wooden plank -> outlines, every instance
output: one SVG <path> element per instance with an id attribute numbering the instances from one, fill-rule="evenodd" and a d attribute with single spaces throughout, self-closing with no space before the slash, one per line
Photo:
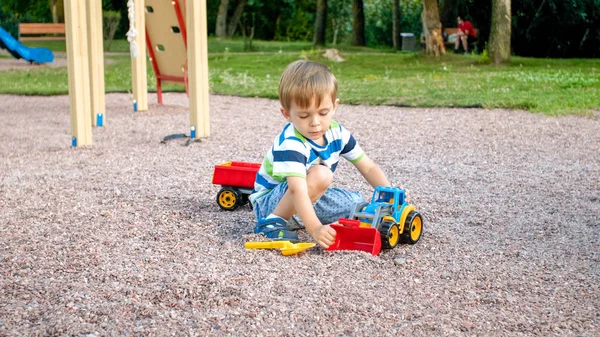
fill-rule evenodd
<path id="1" fill-rule="evenodd" d="M 19 23 L 19 32 L 18 41 L 56 41 L 65 40 L 66 38 L 65 34 L 66 34 L 65 24 L 61 23 L 56 24 L 52 23 Z M 47 35 L 50 34 L 59 34 L 63 36 L 22 36 L 25 35 Z"/>
<path id="2" fill-rule="evenodd" d="M 131 58 L 132 70 L 132 91 L 137 111 L 147 111 L 148 109 L 147 74 L 146 47 L 146 41 L 145 36 L 146 32 L 145 27 L 145 0 L 135 0 L 135 28 L 137 32 L 136 40 L 138 51 L 138 58 Z"/>
<path id="3" fill-rule="evenodd" d="M 55 24 L 45 23 L 20 23 L 19 26 L 19 31 L 23 34 L 65 34 L 66 30 L 65 28 L 65 24 L 59 23 Z"/>
<path id="4" fill-rule="evenodd" d="M 458 28 L 444 28 L 444 32 L 448 35 L 454 34 L 458 32 Z M 477 36 L 478 38 L 479 36 L 479 32 L 477 28 L 473 28 Z"/>
<path id="5" fill-rule="evenodd" d="M 207 4 L 206 0 L 187 0 L 187 16 L 186 20 L 187 28 L 187 46 L 189 91 L 190 105 L 190 120 L 191 128 L 195 128 L 195 137 L 197 138 L 210 136 L 209 99 L 208 61 L 207 42 L 208 38 L 207 27 Z"/>
<path id="6" fill-rule="evenodd" d="M 171 1 L 157 0 L 145 0 L 146 6 L 152 8 L 153 12 L 146 12 L 146 28 L 152 45 L 147 48 L 153 48 L 155 61 L 159 70 L 162 75 L 177 77 L 183 77 L 187 55 L 186 45 L 182 33 L 185 27 L 180 27 L 176 13 L 174 9 L 174 5 Z M 186 0 L 182 0 L 179 7 L 183 13 L 185 19 L 185 13 L 183 3 Z M 173 30 L 178 27 L 179 32 Z M 183 83 L 177 83 L 179 86 Z"/>
<path id="7" fill-rule="evenodd" d="M 44 36 L 40 37 L 21 37 L 20 36 L 19 41 L 61 41 L 66 40 L 66 37 L 64 36 Z"/>
<path id="8" fill-rule="evenodd" d="M 91 110 L 90 108 L 92 126 L 103 126 L 106 119 L 105 112 L 105 93 L 104 70 L 103 38 L 102 9 L 102 4 L 101 0 L 88 0 L 87 12 L 88 16 L 88 40 L 90 74 L 90 78 Z"/>
<path id="9" fill-rule="evenodd" d="M 65 0 L 65 10 L 67 45 L 68 73 L 68 79 L 70 106 L 71 126 L 71 132 L 73 139 L 72 144 L 77 146 L 92 145 L 92 126 L 90 118 L 90 81 L 88 59 L 87 22 L 86 7 L 86 1 L 74 0 Z"/>

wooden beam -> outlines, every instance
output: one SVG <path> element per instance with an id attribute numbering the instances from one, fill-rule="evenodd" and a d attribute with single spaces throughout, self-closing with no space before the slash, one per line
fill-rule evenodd
<path id="1" fill-rule="evenodd" d="M 134 110 L 141 111 L 148 111 L 148 105 L 147 78 L 146 41 L 145 18 L 145 0 L 135 0 L 135 28 L 137 32 L 136 40 L 138 51 L 138 55 L 136 58 L 132 58 L 132 86 L 133 98 L 135 101 Z"/>
<path id="2" fill-rule="evenodd" d="M 70 105 L 72 144 L 73 146 L 92 145 L 92 132 L 90 96 L 90 70 L 88 62 L 87 20 L 86 5 L 86 1 L 74 0 L 65 0 L 65 12 L 68 66 L 68 78 Z"/>
<path id="3" fill-rule="evenodd" d="M 90 67 L 91 113 L 92 126 L 103 126 L 105 121 L 105 93 L 104 70 L 103 38 L 102 34 L 103 30 L 102 15 L 102 4 L 101 0 L 87 0 L 88 26 L 89 62 Z"/>
<path id="4" fill-rule="evenodd" d="M 208 36 L 207 31 L 207 4 L 206 0 L 187 0 L 186 13 L 187 36 L 188 74 L 189 87 L 191 136 L 193 138 L 208 137 L 210 134 L 209 99 L 208 62 L 207 40 Z"/>

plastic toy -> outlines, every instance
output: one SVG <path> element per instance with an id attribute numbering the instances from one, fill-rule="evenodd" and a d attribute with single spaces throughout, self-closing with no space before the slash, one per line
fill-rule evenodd
<path id="1" fill-rule="evenodd" d="M 360 221 L 343 218 L 340 218 L 337 224 L 330 225 L 336 230 L 336 235 L 334 244 L 330 246 L 327 250 L 359 250 L 368 252 L 375 256 L 379 254 L 381 249 L 381 240 L 379 231 L 375 228 L 371 227 L 360 227 Z"/>
<path id="2" fill-rule="evenodd" d="M 245 242 L 245 249 L 278 249 L 281 251 L 282 255 L 287 256 L 296 254 L 313 247 L 317 244 L 313 243 L 297 243 L 295 244 L 289 241 L 274 241 L 270 242 Z"/>
<path id="3" fill-rule="evenodd" d="M 375 255 L 379 254 L 381 248 L 386 249 L 392 249 L 400 242 L 414 244 L 419 241 L 422 233 L 423 223 L 421 214 L 415 210 L 415 206 L 405 201 L 405 190 L 399 188 L 378 186 L 375 190 L 370 203 L 364 202 L 357 204 L 349 219 L 341 218 L 338 223 L 330 225 L 337 231 L 334 244 L 326 250 L 363 250 Z"/>
<path id="4" fill-rule="evenodd" d="M 257 172 L 261 165 L 257 163 L 239 162 L 227 162 L 215 166 L 213 174 L 212 183 L 216 185 L 221 185 L 222 187 L 218 193 L 216 199 L 217 203 L 222 210 L 234 211 L 237 207 L 247 204 L 249 195 L 252 193 Z"/>

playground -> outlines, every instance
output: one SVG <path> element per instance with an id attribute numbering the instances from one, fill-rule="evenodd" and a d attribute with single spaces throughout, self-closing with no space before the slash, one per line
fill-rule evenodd
<path id="1" fill-rule="evenodd" d="M 232 212 L 222 211 L 214 200 L 219 187 L 210 183 L 214 165 L 231 160 L 260 162 L 283 120 L 276 100 L 210 95 L 211 136 L 189 144 L 185 138 L 162 142 L 165 136 L 189 129 L 189 100 L 184 93 L 165 93 L 162 106 L 151 93 L 147 113 L 133 113 L 129 94 L 107 94 L 106 111 L 111 116 L 105 127 L 94 129 L 94 146 L 70 148 L 69 96 L 33 97 L 3 95 L 0 111 L 4 121 L 0 134 L 0 335 L 8 335 L 366 335 L 410 335 L 420 336 L 493 335 L 497 336 L 560 335 L 596 336 L 600 334 L 599 311 L 600 140 L 598 115 L 553 117 L 521 111 L 441 108 L 421 109 L 341 104 L 336 119 L 355 133 L 358 141 L 394 182 L 410 189 L 414 203 L 424 216 L 424 234 L 416 245 L 401 245 L 375 257 L 360 251 L 326 252 L 317 247 L 286 257 L 274 250 L 244 250 L 244 242 L 261 240 L 252 233 L 255 219 L 247 206 Z M 365 198 L 372 192 L 346 161 L 337 170 L 334 185 L 362 191 Z M 300 238 L 310 241 L 305 231 Z"/>
<path id="2" fill-rule="evenodd" d="M 347 64 L 332 65 L 344 85 L 335 119 L 347 128 L 395 186 L 405 186 L 423 219 L 422 236 L 415 244 L 400 244 L 375 256 L 363 251 L 325 251 L 303 230 L 298 231 L 305 250 L 288 255 L 275 249 L 245 249 L 246 244 L 267 239 L 253 233 L 256 220 L 248 204 L 227 212 L 216 201 L 221 187 L 212 183 L 215 166 L 229 161 L 260 163 L 285 121 L 272 92 L 283 65 L 299 58 L 322 58 L 314 50 L 297 52 L 274 51 L 243 56 L 223 48 L 209 57 L 206 1 L 128 1 L 127 51 L 111 55 L 103 52 L 101 3 L 70 0 L 66 8 L 66 47 L 60 51 L 19 42 L 22 36 L 0 29 L 0 75 L 3 125 L 0 134 L 0 336 L 155 336 L 178 335 L 201 336 L 472 336 L 599 336 L 600 330 L 600 120 L 596 64 L 583 59 L 570 62 L 516 58 L 507 67 L 485 67 L 487 55 L 449 55 L 428 59 L 412 53 L 347 52 Z M 373 191 L 349 162 L 341 161 L 332 185 L 362 192 L 366 200 Z M 403 194 L 395 190 L 396 205 Z M 171 85 L 185 89 L 173 93 Z"/>

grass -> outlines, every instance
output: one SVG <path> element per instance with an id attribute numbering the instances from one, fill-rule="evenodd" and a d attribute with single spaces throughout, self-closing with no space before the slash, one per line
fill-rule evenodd
<path id="1" fill-rule="evenodd" d="M 549 115 L 580 114 L 589 114 L 591 110 L 600 109 L 600 65 L 596 59 L 538 59 L 513 57 L 509 65 L 497 66 L 487 64 L 481 55 L 449 55 L 436 59 L 412 53 L 399 53 L 363 48 L 340 47 L 347 62 L 337 63 L 326 60 L 311 48 L 309 43 L 285 43 L 254 41 L 258 53 L 242 53 L 243 41 L 221 41 L 210 39 L 209 44 L 209 71 L 210 91 L 217 94 L 277 98 L 277 87 L 280 74 L 288 63 L 303 57 L 326 63 L 338 77 L 340 89 L 339 97 L 343 103 L 385 104 L 418 107 L 472 107 L 524 109 Z M 39 69 L 2 71 L 0 78 L 0 93 L 10 94 L 43 95 L 64 94 L 68 92 L 66 68 L 39 67 Z M 127 54 L 110 54 L 105 57 L 110 61 L 105 68 L 106 90 L 124 92 L 131 89 L 130 60 Z M 148 85 L 152 91 L 155 87 L 154 76 L 148 62 Z M 182 86 L 166 86 L 166 90 L 184 91 Z M 115 41 L 114 49 L 122 48 L 123 41 Z"/>
<path id="2" fill-rule="evenodd" d="M 245 50 L 244 42 L 240 39 L 221 39 L 209 38 L 208 49 L 208 53 L 222 53 L 226 52 L 235 53 L 260 52 L 266 53 L 283 52 L 299 52 L 303 50 L 310 50 L 313 45 L 309 42 L 297 42 L 267 41 L 253 40 L 252 45 L 252 50 Z M 63 41 L 27 41 L 26 45 L 30 47 L 41 48 L 47 48 L 59 52 L 66 52 L 66 43 Z M 111 45 L 110 50 L 107 50 L 108 44 L 105 42 L 104 46 L 106 51 L 118 53 L 125 53 L 129 52 L 129 43 L 125 40 L 114 40 Z M 372 49 L 361 47 L 356 47 L 348 45 L 339 45 L 335 47 L 342 51 L 353 52 L 372 51 Z M 394 52 L 391 48 L 376 49 L 379 52 Z"/>

